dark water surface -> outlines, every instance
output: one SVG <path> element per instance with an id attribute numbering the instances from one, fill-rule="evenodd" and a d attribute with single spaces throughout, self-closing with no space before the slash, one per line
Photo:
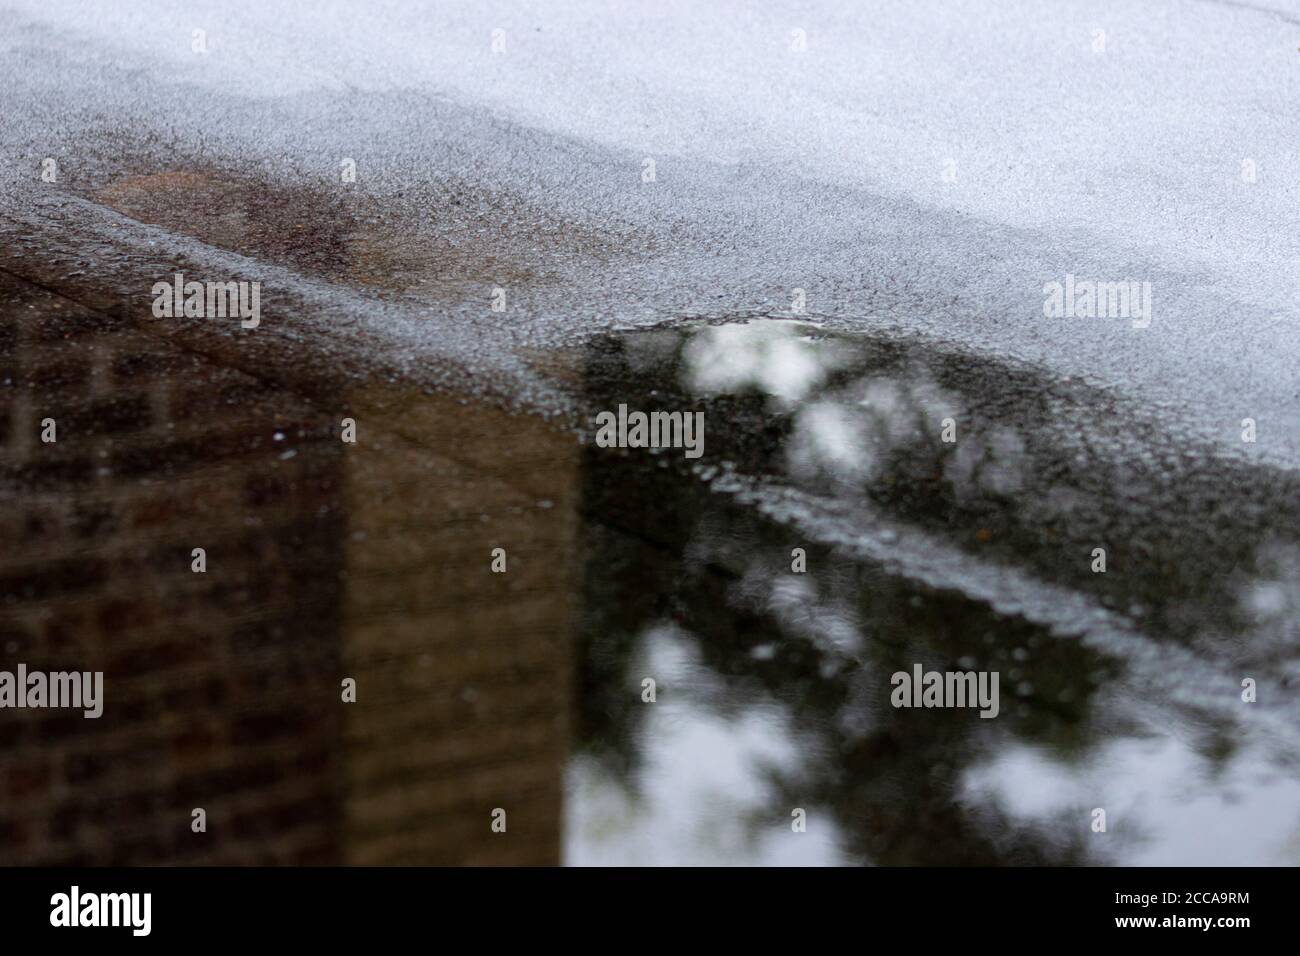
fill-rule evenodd
<path id="1" fill-rule="evenodd" d="M 587 413 L 616 408 L 705 411 L 705 455 L 694 462 L 677 450 L 606 449 L 542 419 L 379 377 L 344 377 L 198 349 L 127 313 L 87 306 L 9 274 L 0 275 L 0 668 L 104 670 L 104 717 L 52 710 L 0 711 L 0 863 L 1300 863 L 1300 776 L 1297 719 L 1300 481 L 1233 449 L 1210 448 L 1161 429 L 1159 409 L 1134 409 L 1084 385 L 886 337 L 842 336 L 802 323 L 691 324 L 600 338 L 584 348 L 532 357 Z M 1000 713 L 891 707 L 889 675 L 913 668 L 999 672 Z M 57 420 L 58 443 L 39 441 L 43 418 Z M 343 418 L 357 421 L 357 444 L 339 440 Z M 193 808 L 207 810 L 207 833 L 190 831 Z M 342 679 L 357 680 L 357 702 L 340 701 Z M 1243 678 L 1258 683 L 1256 703 L 1241 701 Z M 506 550 L 506 573 L 491 571 L 493 548 Z M 507 832 L 491 832 L 495 808 L 507 811 Z M 191 571 L 192 549 L 202 547 L 208 570 Z M 1106 549 L 1106 573 L 1091 570 L 1096 547 Z M 806 553 L 806 573 L 791 571 L 793 549 Z M 1106 810 L 1107 832 L 1092 831 L 1095 808 Z M 953 419 L 957 441 L 941 441 L 943 419 Z"/>

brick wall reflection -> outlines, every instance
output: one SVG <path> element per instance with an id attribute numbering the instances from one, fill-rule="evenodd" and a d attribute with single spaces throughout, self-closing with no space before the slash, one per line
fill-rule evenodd
<path id="1" fill-rule="evenodd" d="M 13 279 L 0 280 L 0 669 L 105 670 L 105 715 L 96 721 L 62 710 L 0 710 L 0 864 L 157 863 L 558 863 L 561 771 L 567 745 L 574 454 L 569 444 L 533 421 L 423 396 L 365 392 L 316 401 L 171 346 L 157 329 L 141 330 Z M 359 420 L 361 441 L 348 447 L 337 439 L 341 406 Z M 490 574 L 489 551 L 498 544 L 509 551 L 509 573 Z M 507 835 L 490 833 L 490 811 L 500 805 L 509 813 Z M 340 703 L 339 681 L 358 678 L 359 703 Z M 40 443 L 39 421 L 56 418 L 59 443 Z M 193 547 L 207 548 L 207 574 L 189 570 Z M 190 810 L 208 811 L 208 833 L 191 833 Z"/>
<path id="2" fill-rule="evenodd" d="M 369 395 L 357 401 L 371 410 L 364 455 L 349 453 L 345 487 L 352 524 L 346 550 L 349 582 L 346 592 L 343 659 L 369 705 L 345 709 L 345 847 L 349 863 L 554 864 L 560 862 L 561 781 L 568 746 L 571 673 L 570 632 L 575 577 L 573 499 L 577 462 L 573 441 L 528 420 L 443 399 Z M 492 834 L 489 814 L 496 807 L 506 810 L 507 834 Z M 491 573 L 491 550 L 506 549 L 507 573 Z"/>

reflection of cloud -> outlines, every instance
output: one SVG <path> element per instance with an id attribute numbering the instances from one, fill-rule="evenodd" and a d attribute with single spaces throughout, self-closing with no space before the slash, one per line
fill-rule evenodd
<path id="1" fill-rule="evenodd" d="M 956 449 L 949 461 L 946 473 L 959 497 L 965 499 L 979 497 L 986 494 L 1010 496 L 1021 492 L 1025 485 L 1024 469 L 1025 443 L 1018 432 L 1008 426 L 994 426 L 986 431 L 957 442 Z"/>
<path id="2" fill-rule="evenodd" d="M 1267 665 L 1293 678 L 1300 676 L 1300 659 L 1297 655 L 1297 647 L 1300 643 L 1300 547 L 1288 542 L 1270 541 L 1259 547 L 1255 563 L 1257 575 L 1238 588 L 1238 603 L 1249 624 L 1250 638 L 1247 643 L 1252 661 L 1266 661 Z"/>
<path id="3" fill-rule="evenodd" d="M 786 452 L 790 474 L 802 480 L 825 479 L 849 488 L 877 478 L 893 452 L 912 445 L 937 447 L 945 417 L 955 417 L 956 402 L 920 371 L 913 379 L 905 380 L 890 377 L 866 376 L 797 410 Z"/>
<path id="4" fill-rule="evenodd" d="M 770 614 L 779 622 L 784 632 L 807 639 L 820 651 L 822 676 L 828 678 L 835 675 L 847 660 L 860 658 L 863 648 L 862 636 L 852 609 L 823 601 L 809 575 L 773 574 L 766 562 L 754 561 L 737 588 L 739 603 L 760 613 Z"/>
<path id="5" fill-rule="evenodd" d="M 867 420 L 848 406 L 831 401 L 818 401 L 801 408 L 796 416 L 786 451 L 790 471 L 797 478 L 804 480 L 823 478 L 849 486 L 862 483 L 874 476 L 878 458 L 873 447 L 875 436 L 869 431 Z"/>
<path id="6" fill-rule="evenodd" d="M 1272 542 L 1260 547 L 1256 563 L 1261 575 L 1244 587 L 1240 596 L 1242 607 L 1260 627 L 1294 625 L 1300 617 L 1300 548 L 1294 545 Z"/>
<path id="7" fill-rule="evenodd" d="M 640 732 L 645 748 L 644 760 L 629 788 L 592 757 L 580 756 L 571 761 L 566 782 L 565 862 L 570 865 L 716 865 L 719 860 L 742 865 L 833 865 L 841 862 L 837 849 L 843 840 L 829 817 L 808 806 L 807 833 L 794 833 L 790 826 L 792 808 L 778 797 L 769 779 L 773 772 L 797 780 L 801 753 L 794 741 L 788 716 L 776 706 L 750 706 L 727 718 L 713 708 L 719 678 L 700 662 L 692 639 L 671 628 L 655 628 L 644 635 L 646 659 L 629 667 L 629 693 L 637 693 L 642 675 L 656 678 L 658 700 L 642 705 L 651 709 Z"/>
<path id="8" fill-rule="evenodd" d="M 697 393 L 712 395 L 755 390 L 767 396 L 779 412 L 793 412 L 791 433 L 785 449 L 790 475 L 804 481 L 829 481 L 847 491 L 877 478 L 894 451 L 913 445 L 937 446 L 945 418 L 957 419 L 960 407 L 950 394 L 937 385 L 926 370 L 915 367 L 891 376 L 869 373 L 831 391 L 824 389 L 831 376 L 861 362 L 862 354 L 849 339 L 810 336 L 812 327 L 800 322 L 770 321 L 712 326 L 697 331 L 682 350 L 686 385 Z M 1009 494 L 1021 486 L 1019 472 L 1013 469 L 1025 449 L 1015 433 L 1005 429 L 986 435 L 974 456 L 960 466 L 994 490 Z M 995 459 L 986 473 L 979 468 L 991 456 Z"/>
<path id="9" fill-rule="evenodd" d="M 960 405 L 952 395 L 936 383 L 924 369 L 912 368 L 905 378 L 884 378 L 873 376 L 860 379 L 855 387 L 862 391 L 856 403 L 871 412 L 877 428 L 892 448 L 919 441 L 933 442 L 941 435 L 943 419 L 948 418 L 959 419 Z"/>
<path id="10" fill-rule="evenodd" d="M 1072 766 L 1051 759 L 1042 749 L 1012 744 L 992 760 L 966 773 L 961 801 L 971 806 L 990 805 L 1026 824 L 1038 824 L 1045 833 L 1057 832 L 1063 843 L 1079 837 L 1085 848 L 1095 847 L 1097 856 L 1121 865 L 1142 866 L 1225 865 L 1295 865 L 1300 859 L 1294 849 L 1300 830 L 1300 780 L 1283 779 L 1258 748 L 1242 749 L 1225 768 L 1211 764 L 1186 743 L 1174 737 L 1117 740 L 1084 765 Z M 1107 834 L 1092 834 L 1090 812 L 1095 806 L 1107 810 Z M 1290 848 L 1283 844 L 1290 833 Z"/>
<path id="11" fill-rule="evenodd" d="M 835 340 L 816 339 L 808 334 L 814 327 L 798 322 L 771 320 L 744 324 L 728 324 L 703 328 L 690 338 L 683 352 L 686 385 L 698 394 L 732 393 L 754 389 L 787 406 L 800 402 L 822 385 L 835 370 L 846 365 L 853 357 L 846 344 Z"/>

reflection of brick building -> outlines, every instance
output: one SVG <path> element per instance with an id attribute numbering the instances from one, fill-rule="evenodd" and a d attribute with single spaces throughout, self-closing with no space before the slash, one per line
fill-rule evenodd
<path id="1" fill-rule="evenodd" d="M 568 747 L 570 604 L 576 580 L 572 557 L 574 484 L 577 462 L 573 442 L 529 420 L 446 401 L 373 395 L 352 402 L 371 409 L 364 455 L 349 453 L 345 487 L 352 528 L 345 555 L 349 578 L 344 611 L 344 668 L 358 679 L 361 705 L 345 710 L 345 849 L 350 862 L 559 863 L 562 770 Z M 507 811 L 507 836 L 490 832 L 490 812 L 498 806 Z M 507 573 L 490 572 L 490 551 L 499 545 L 507 552 Z"/>
<path id="2" fill-rule="evenodd" d="M 533 422 L 420 396 L 364 395 L 316 405 L 276 386 L 215 364 L 21 282 L 4 279 L 0 289 L 0 537 L 0 668 L 104 670 L 105 714 L 96 721 L 65 711 L 0 710 L 0 863 L 557 862 L 561 763 L 566 748 L 572 448 Z M 361 425 L 358 446 L 338 441 L 338 403 Z M 489 551 L 499 544 L 511 556 L 506 576 L 488 572 Z M 510 814 L 507 835 L 491 834 L 489 813 L 499 805 Z M 341 677 L 358 678 L 359 703 L 340 703 Z M 208 833 L 190 832 L 191 808 L 207 809 Z M 58 444 L 40 443 L 39 421 L 57 421 Z M 207 574 L 190 572 L 190 551 L 207 549 Z"/>

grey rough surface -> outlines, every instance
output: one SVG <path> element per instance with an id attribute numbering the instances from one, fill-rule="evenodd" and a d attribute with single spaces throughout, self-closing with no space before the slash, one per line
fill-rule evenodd
<path id="1" fill-rule="evenodd" d="M 808 314 L 847 329 L 898 328 L 1115 386 L 1140 403 L 1171 402 L 1161 413 L 1240 453 L 1239 420 L 1255 417 L 1263 438 L 1249 453 L 1293 464 L 1300 424 L 1297 382 L 1298 252 L 1291 236 L 1298 196 L 1294 105 L 1300 69 L 1300 17 L 1294 4 L 1016 2 L 996 5 L 927 3 L 723 5 L 229 3 L 202 5 L 7 2 L 0 10 L 0 150 L 7 179 L 3 212 L 21 218 L 39 201 L 41 158 L 57 158 L 64 189 L 93 189 L 131 170 L 193 164 L 228 168 L 271 185 L 341 193 L 339 159 L 358 162 L 348 201 L 366 200 L 373 223 L 415 260 L 460 255 L 481 260 L 455 287 L 400 289 L 427 310 L 427 329 L 411 328 L 396 301 L 360 316 L 374 350 L 452 349 L 471 370 L 493 375 L 493 348 L 578 342 L 599 328 L 635 326 L 680 317 L 787 313 L 794 288 L 806 289 Z M 1153 283 L 1152 326 L 1138 331 L 1121 319 L 1044 319 L 1042 285 L 1065 276 Z M 511 297 L 505 315 L 488 311 L 489 290 L 499 283 Z M 194 29 L 206 30 L 206 54 L 190 49 Z M 655 183 L 641 182 L 644 159 L 655 160 Z M 1242 180 L 1243 159 L 1256 164 L 1255 182 Z M 806 50 L 791 50 L 794 29 L 804 30 Z M 504 31 L 504 53 L 491 51 L 496 29 Z M 1095 30 L 1105 30 L 1105 52 L 1094 52 Z"/>

